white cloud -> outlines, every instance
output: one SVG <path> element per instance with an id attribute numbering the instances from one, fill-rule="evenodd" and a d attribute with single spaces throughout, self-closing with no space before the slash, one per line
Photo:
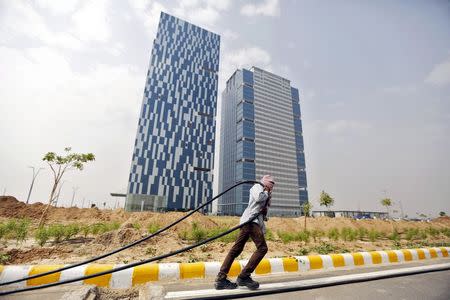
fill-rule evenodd
<path id="1" fill-rule="evenodd" d="M 450 57 L 448 57 L 445 61 L 435 66 L 434 66 L 433 70 L 429 73 L 425 80 L 426 83 L 438 86 L 444 86 L 450 83 Z"/>
<path id="2" fill-rule="evenodd" d="M 64 0 L 60 1 L 50 0 L 34 0 L 35 3 L 41 8 L 51 12 L 51 13 L 55 15 L 62 14 L 67 14 L 73 11 L 79 2 L 78 0 Z"/>
<path id="3" fill-rule="evenodd" d="M 337 121 L 332 121 L 328 123 L 324 126 L 325 131 L 331 134 L 337 135 L 344 134 L 353 134 L 351 133 L 361 134 L 365 133 L 371 128 L 370 124 L 367 123 L 362 121 L 348 120 L 335 120 Z"/>
<path id="4" fill-rule="evenodd" d="M 43 17 L 35 11 L 35 10 L 29 3 L 20 1 L 10 1 L 6 7 L 0 20 L 0 34 L 4 39 L 5 42 L 18 38 L 19 39 L 25 37 L 29 38 L 33 40 L 37 40 L 47 45 L 54 46 L 66 49 L 79 50 L 82 46 L 81 41 L 71 34 L 64 32 L 54 32 L 49 29 Z"/>
<path id="5" fill-rule="evenodd" d="M 221 37 L 222 39 L 224 38 L 230 41 L 233 40 L 235 40 L 239 38 L 239 34 L 229 29 L 227 29 L 221 33 Z"/>
<path id="6" fill-rule="evenodd" d="M 134 13 L 140 21 L 144 26 L 150 40 L 153 40 L 156 36 L 157 28 L 161 12 L 162 11 L 167 11 L 166 7 L 159 3 L 159 2 L 147 0 L 129 0 L 128 2 L 130 6 Z"/>
<path id="7" fill-rule="evenodd" d="M 280 8 L 279 1 L 277 0 L 266 0 L 262 3 L 256 4 L 246 4 L 240 9 L 241 14 L 248 16 L 255 16 L 259 15 L 266 16 L 270 16 L 275 17 L 280 15 Z"/>
<path id="8" fill-rule="evenodd" d="M 231 0 L 223 0 L 219 1 L 215 0 L 181 0 L 177 6 L 173 10 L 173 14 L 178 17 L 181 18 L 205 28 L 213 27 L 217 22 L 220 18 L 222 13 L 227 10 L 231 7 Z"/>
<path id="9" fill-rule="evenodd" d="M 229 50 L 221 52 L 227 54 L 224 54 L 221 60 L 220 72 L 219 81 L 219 94 L 224 87 L 226 80 L 233 74 L 236 69 L 243 68 L 251 68 L 252 66 L 256 66 L 268 71 L 272 70 L 271 62 L 271 58 L 270 54 L 266 51 L 258 47 L 252 46 L 253 47 L 242 48 L 236 51 Z"/>
<path id="10" fill-rule="evenodd" d="M 111 35 L 107 11 L 108 7 L 108 2 L 105 0 L 92 0 L 86 2 L 83 6 L 72 15 L 72 19 L 74 23 L 73 33 L 82 41 L 92 41 L 105 42 L 109 39 Z"/>

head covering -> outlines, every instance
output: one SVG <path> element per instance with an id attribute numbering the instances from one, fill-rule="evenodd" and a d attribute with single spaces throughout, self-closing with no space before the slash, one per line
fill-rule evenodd
<path id="1" fill-rule="evenodd" d="M 264 175 L 261 180 L 261 182 L 264 186 L 270 188 L 268 189 L 272 190 L 275 183 L 273 177 L 270 175 Z"/>

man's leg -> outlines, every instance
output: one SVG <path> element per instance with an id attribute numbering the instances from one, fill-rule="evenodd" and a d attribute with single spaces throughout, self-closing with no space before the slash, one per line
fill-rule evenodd
<path id="1" fill-rule="evenodd" d="M 256 268 L 259 263 L 263 258 L 267 252 L 268 248 L 262 230 L 258 224 L 252 222 L 250 230 L 250 236 L 254 242 L 257 248 L 246 265 L 242 270 L 238 278 L 238 284 L 242 286 L 246 286 L 251 289 L 255 289 L 259 287 L 259 283 L 252 280 L 250 276 L 251 274 Z"/>
<path id="2" fill-rule="evenodd" d="M 224 261 L 217 276 L 217 280 L 219 280 L 226 279 L 229 271 L 235 258 L 240 255 L 250 235 L 250 225 L 252 224 L 247 224 L 241 228 L 238 236 L 232 248 L 231 248 Z"/>

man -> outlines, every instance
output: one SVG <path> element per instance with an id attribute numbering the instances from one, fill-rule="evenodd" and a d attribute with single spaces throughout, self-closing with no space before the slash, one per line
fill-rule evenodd
<path id="1" fill-rule="evenodd" d="M 268 248 L 264 237 L 265 231 L 264 219 L 266 221 L 267 209 L 270 204 L 271 194 L 275 183 L 273 177 L 269 175 L 265 175 L 261 180 L 261 184 L 255 184 L 250 190 L 249 203 L 240 219 L 240 224 L 247 222 L 253 217 L 257 215 L 256 219 L 240 228 L 240 232 L 233 246 L 230 250 L 224 261 L 216 278 L 215 285 L 215 289 L 234 289 L 238 286 L 245 286 L 251 289 L 258 289 L 259 283 L 253 280 L 250 276 L 264 256 L 267 252 Z M 257 248 L 246 265 L 242 270 L 237 279 L 237 283 L 233 283 L 227 279 L 227 275 L 236 257 L 240 255 L 245 245 L 249 238 L 254 242 Z"/>

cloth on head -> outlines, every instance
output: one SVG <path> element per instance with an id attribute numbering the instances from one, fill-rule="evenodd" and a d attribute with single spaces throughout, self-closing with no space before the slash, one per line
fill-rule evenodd
<path id="1" fill-rule="evenodd" d="M 264 175 L 261 180 L 261 182 L 264 186 L 270 188 L 268 189 L 272 190 L 274 185 L 274 180 L 272 176 L 270 175 Z"/>

